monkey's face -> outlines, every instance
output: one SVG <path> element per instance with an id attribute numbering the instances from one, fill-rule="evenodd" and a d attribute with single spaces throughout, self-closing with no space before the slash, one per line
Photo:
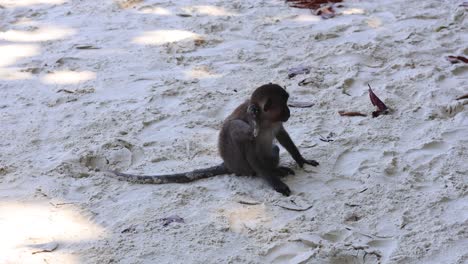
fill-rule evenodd
<path id="1" fill-rule="evenodd" d="M 266 121 L 274 123 L 279 122 L 286 122 L 290 116 L 290 112 L 287 103 L 289 96 L 285 89 L 278 85 L 269 83 L 271 84 L 262 85 L 254 91 L 251 97 L 251 102 L 252 104 L 249 111 L 254 114 L 255 118 Z"/>
<path id="2" fill-rule="evenodd" d="M 263 106 L 262 113 L 264 117 L 272 122 L 287 122 L 290 116 L 290 112 L 289 108 L 287 104 L 288 96 L 270 96 L 266 101 Z"/>

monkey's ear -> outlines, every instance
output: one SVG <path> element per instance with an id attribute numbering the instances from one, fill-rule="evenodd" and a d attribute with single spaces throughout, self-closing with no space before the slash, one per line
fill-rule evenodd
<path id="1" fill-rule="evenodd" d="M 264 105 L 263 109 L 265 112 L 269 110 L 271 108 L 272 104 L 272 101 L 269 97 Z"/>
<path id="2" fill-rule="evenodd" d="M 260 109 L 257 104 L 250 104 L 247 109 L 247 112 L 252 115 L 256 117 L 257 117 L 258 113 L 259 115 Z"/>

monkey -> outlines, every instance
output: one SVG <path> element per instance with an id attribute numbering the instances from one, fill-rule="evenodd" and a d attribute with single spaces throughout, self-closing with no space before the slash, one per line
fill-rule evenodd
<path id="1" fill-rule="evenodd" d="M 282 124 L 290 119 L 290 112 L 287 102 L 290 95 L 279 85 L 270 83 L 256 88 L 250 98 L 236 108 L 223 122 L 218 139 L 218 150 L 223 162 L 217 166 L 181 173 L 165 175 L 152 175 L 148 176 L 128 174 L 115 171 L 110 171 L 123 180 L 138 183 L 150 183 L 154 184 L 191 182 L 195 180 L 226 174 L 230 174 L 262 177 L 272 186 L 274 190 L 286 196 L 290 196 L 291 190 L 281 179 L 282 177 L 295 174 L 293 170 L 287 167 L 279 166 L 279 147 L 274 143 L 275 139 L 286 149 L 301 169 L 306 164 L 314 166 L 320 165 L 317 161 L 305 159 L 301 154 Z"/>

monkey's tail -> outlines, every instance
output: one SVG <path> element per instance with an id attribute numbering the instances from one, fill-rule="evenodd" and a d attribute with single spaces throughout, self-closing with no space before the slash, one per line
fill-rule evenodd
<path id="1" fill-rule="evenodd" d="M 116 175 L 119 180 L 122 180 L 135 183 L 148 184 L 154 184 L 177 183 L 184 183 L 191 182 L 197 180 L 216 176 L 217 175 L 228 174 L 230 173 L 223 163 L 219 165 L 207 168 L 194 170 L 189 172 L 161 175 L 136 175 L 123 173 L 115 171 L 108 171 Z"/>

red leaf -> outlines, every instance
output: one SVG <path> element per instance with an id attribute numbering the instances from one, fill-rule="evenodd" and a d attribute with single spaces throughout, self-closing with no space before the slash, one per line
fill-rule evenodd
<path id="1" fill-rule="evenodd" d="M 374 111 L 372 114 L 373 117 L 376 117 L 380 115 L 380 114 L 384 114 L 388 113 L 388 108 L 374 93 L 371 88 L 370 84 L 368 84 L 369 88 L 369 93 L 370 99 L 372 104 L 377 107 L 378 111 Z"/>

